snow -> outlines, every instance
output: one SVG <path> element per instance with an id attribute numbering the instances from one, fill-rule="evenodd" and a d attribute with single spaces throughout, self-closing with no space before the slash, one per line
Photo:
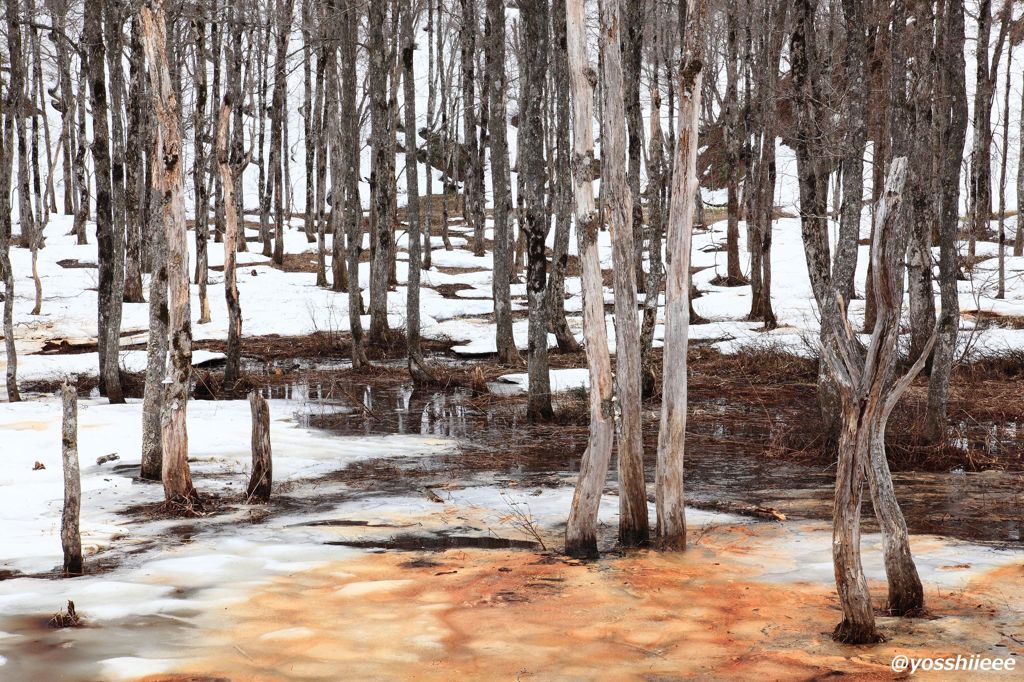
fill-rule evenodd
<path id="1" fill-rule="evenodd" d="M 4 519 L 4 542 L 0 544 L 0 568 L 28 573 L 48 571 L 62 562 L 59 535 L 63 493 L 61 454 L 61 405 L 58 399 L 45 398 L 16 404 L 0 403 L 0 432 L 4 433 L 3 453 L 5 465 L 0 471 L 0 488 L 18 493 L 0 496 L 0 518 Z M 130 401 L 125 405 L 109 405 L 98 399 L 83 399 L 79 406 L 79 451 L 83 495 L 81 529 L 85 557 L 107 550 L 116 536 L 119 543 L 144 542 L 151 528 L 138 528 L 117 513 L 127 505 L 160 501 L 164 494 L 158 484 L 136 482 L 127 474 L 115 474 L 113 466 L 138 465 L 141 457 L 142 401 Z M 413 457 L 436 453 L 452 446 L 450 442 L 427 437 L 397 436 L 339 439 L 299 426 L 299 406 L 291 401 L 269 400 L 273 443 L 275 483 L 310 478 L 363 459 L 379 457 Z M 191 465 L 194 475 L 218 474 L 202 489 L 224 494 L 243 491 L 250 460 L 250 415 L 247 401 L 191 401 L 187 409 Z M 116 452 L 121 458 L 112 464 L 96 465 L 96 458 Z M 46 469 L 32 470 L 38 460 Z"/>
<path id="2" fill-rule="evenodd" d="M 572 368 L 570 369 L 557 369 L 549 371 L 551 393 L 565 392 L 577 389 L 589 389 L 589 370 L 585 368 Z M 513 373 L 500 376 L 499 381 L 513 385 L 519 388 L 522 392 L 526 392 L 528 385 L 528 373 Z"/>

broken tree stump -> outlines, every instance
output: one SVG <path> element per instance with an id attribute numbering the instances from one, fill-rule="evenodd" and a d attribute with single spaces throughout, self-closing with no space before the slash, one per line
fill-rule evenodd
<path id="1" fill-rule="evenodd" d="M 82 575 L 82 554 L 79 524 L 81 493 L 80 473 L 77 446 L 77 390 L 65 382 L 61 390 L 63 407 L 62 434 L 62 450 L 64 485 L 64 503 L 61 528 L 61 537 L 64 559 L 63 568 L 66 575 Z"/>
<path id="2" fill-rule="evenodd" d="M 269 501 L 272 482 L 272 460 L 269 419 L 269 408 L 265 399 L 258 392 L 254 391 L 249 394 L 252 419 L 252 471 L 247 490 L 247 502 L 257 501 L 265 503 Z"/>

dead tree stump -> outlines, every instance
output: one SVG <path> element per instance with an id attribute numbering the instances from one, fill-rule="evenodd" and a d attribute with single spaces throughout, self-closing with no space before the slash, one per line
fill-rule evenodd
<path id="1" fill-rule="evenodd" d="M 62 450 L 64 485 L 64 503 L 61 528 L 61 536 L 64 558 L 63 571 L 69 575 L 82 575 L 82 554 L 79 524 L 81 492 L 80 473 L 77 446 L 77 390 L 73 387 L 65 383 L 61 390 L 63 407 Z"/>
<path id="2" fill-rule="evenodd" d="M 265 399 L 258 392 L 254 391 L 249 394 L 252 419 L 252 471 L 247 490 L 247 503 L 256 501 L 265 503 L 269 501 L 272 483 L 272 461 L 269 420 L 269 408 Z"/>

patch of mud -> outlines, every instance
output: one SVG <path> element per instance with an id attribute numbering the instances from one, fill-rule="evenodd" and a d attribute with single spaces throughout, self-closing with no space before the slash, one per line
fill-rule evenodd
<path id="1" fill-rule="evenodd" d="M 339 540 L 325 541 L 324 544 L 366 549 L 377 549 L 407 551 L 422 551 L 441 552 L 453 549 L 537 549 L 538 543 L 529 541 L 491 536 L 474 536 L 441 534 L 435 535 L 400 534 L 388 538 L 352 540 Z"/>

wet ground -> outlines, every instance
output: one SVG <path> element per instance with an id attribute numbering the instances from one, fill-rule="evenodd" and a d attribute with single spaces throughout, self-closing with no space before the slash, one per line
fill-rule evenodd
<path id="1" fill-rule="evenodd" d="M 420 389 L 407 382 L 394 385 L 366 384 L 350 378 L 327 378 L 315 372 L 297 381 L 263 389 L 266 396 L 300 401 L 305 405 L 300 417 L 306 425 L 340 435 L 422 434 L 457 438 L 460 444 L 459 452 L 419 460 L 360 466 L 348 473 L 355 479 L 370 477 L 375 484 L 399 491 L 449 477 L 457 479 L 471 472 L 493 472 L 496 481 L 515 486 L 570 484 L 586 444 L 587 430 L 575 423 L 531 424 L 524 419 L 517 403 L 477 396 L 467 389 Z M 689 425 L 686 467 L 688 504 L 701 508 L 725 511 L 773 509 L 790 518 L 831 519 L 834 467 L 764 457 L 767 446 L 786 425 L 786 414 L 776 415 L 767 425 L 763 414 L 752 411 L 746 420 L 719 398 L 703 401 L 697 395 Z M 944 535 L 972 541 L 1024 546 L 1024 472 L 1003 470 L 966 472 L 959 468 L 943 472 L 897 471 L 894 475 L 898 495 L 911 533 Z M 648 481 L 653 481 L 657 414 L 645 413 Z M 556 403 L 564 412 L 577 413 L 586 409 L 585 394 L 579 392 L 562 395 Z M 1016 446 L 1016 429 L 1011 425 L 1000 429 Z M 1005 439 L 993 436 L 989 443 L 993 449 L 1007 448 Z M 865 524 L 869 531 L 875 529 L 868 505 Z M 716 414 L 727 411 L 729 419 L 716 420 Z M 614 487 L 614 460 L 609 487 Z"/>

